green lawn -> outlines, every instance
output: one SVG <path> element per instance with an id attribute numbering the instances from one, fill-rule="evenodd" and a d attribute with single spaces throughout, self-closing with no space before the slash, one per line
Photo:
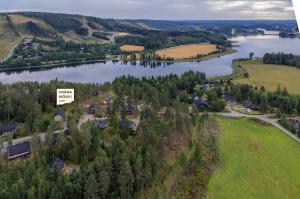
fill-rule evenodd
<path id="1" fill-rule="evenodd" d="M 217 120 L 220 122 L 221 133 L 219 143 L 221 160 L 218 168 L 214 173 L 210 180 L 208 187 L 207 199 L 296 199 L 300 198 L 300 145 L 285 135 L 276 128 L 268 126 L 263 126 L 256 122 L 250 121 L 246 119 L 229 119 L 221 118 Z"/>

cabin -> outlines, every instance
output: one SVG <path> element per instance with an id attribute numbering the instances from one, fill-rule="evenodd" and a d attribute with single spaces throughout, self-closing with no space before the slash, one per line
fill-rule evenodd
<path id="1" fill-rule="evenodd" d="M 137 128 L 136 124 L 135 124 L 132 122 L 128 122 L 124 120 L 122 120 L 119 125 L 119 128 L 123 130 L 126 129 L 133 131 L 135 131 Z"/>
<path id="2" fill-rule="evenodd" d="M 236 102 L 236 100 L 234 96 L 230 94 L 226 93 L 224 94 L 224 98 L 228 103 L 233 104 L 237 103 Z"/>
<path id="3" fill-rule="evenodd" d="M 198 97 L 195 97 L 194 100 L 194 104 L 196 108 L 201 109 L 205 109 L 209 108 L 209 105 L 207 101 L 203 100 Z"/>
<path id="4" fill-rule="evenodd" d="M 50 173 L 52 173 L 56 170 L 58 173 L 62 173 L 64 166 L 64 161 L 60 159 L 56 159 L 58 160 L 51 160 L 49 164 Z"/>
<path id="5" fill-rule="evenodd" d="M 56 110 L 54 114 L 54 118 L 56 122 L 60 122 L 64 121 L 64 117 L 65 115 L 64 110 Z"/>
<path id="6" fill-rule="evenodd" d="M 3 124 L 5 125 L 0 125 L 0 135 L 2 136 L 6 136 L 11 134 L 15 134 L 17 130 L 17 125 L 15 124 Z"/>
<path id="7" fill-rule="evenodd" d="M 243 102 L 243 106 L 248 109 L 255 110 L 259 110 L 258 106 L 254 104 L 247 100 L 244 100 Z"/>
<path id="8" fill-rule="evenodd" d="M 95 114 L 97 110 L 96 105 L 94 104 L 90 104 L 92 105 L 89 105 L 87 112 L 89 114 Z"/>
<path id="9" fill-rule="evenodd" d="M 294 119 L 288 119 L 287 121 L 289 126 L 290 126 L 296 130 L 296 131 L 300 131 L 300 120 Z"/>
<path id="10" fill-rule="evenodd" d="M 99 95 L 99 91 L 97 89 L 93 89 L 92 91 L 92 95 L 96 97 Z"/>
<path id="11" fill-rule="evenodd" d="M 98 129 L 103 130 L 107 128 L 108 128 L 108 126 L 107 122 L 103 121 L 94 121 L 93 126 L 94 124 L 94 127 Z"/>
<path id="12" fill-rule="evenodd" d="M 7 148 L 7 159 L 10 160 L 11 160 L 22 157 L 27 157 L 29 156 L 31 152 L 30 149 L 30 145 L 29 141 L 26 142 L 13 145 L 9 145 Z"/>

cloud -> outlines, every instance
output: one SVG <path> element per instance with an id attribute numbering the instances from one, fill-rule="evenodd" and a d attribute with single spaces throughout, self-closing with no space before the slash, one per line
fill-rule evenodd
<path id="1" fill-rule="evenodd" d="M 149 0 L 67 0 L 0 0 L 0 5 L 1 11 L 35 11 L 72 13 L 96 16 L 104 18 L 132 18 L 167 19 L 294 19 L 295 17 L 294 11 L 292 5 L 292 0 Z"/>

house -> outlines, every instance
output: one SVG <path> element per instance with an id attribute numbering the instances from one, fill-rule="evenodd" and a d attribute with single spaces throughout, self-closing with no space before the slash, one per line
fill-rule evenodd
<path id="1" fill-rule="evenodd" d="M 30 149 L 30 145 L 29 141 L 26 142 L 13 145 L 9 145 L 7 148 L 7 156 L 8 160 L 16 159 L 17 158 L 21 157 L 25 157 L 29 156 L 31 152 Z"/>
<path id="2" fill-rule="evenodd" d="M 54 118 L 56 122 L 60 122 L 64 121 L 64 117 L 65 115 L 64 110 L 56 110 L 54 114 Z"/>
<path id="3" fill-rule="evenodd" d="M 93 89 L 92 91 L 92 95 L 95 96 L 95 97 L 99 95 L 99 91 L 97 89 Z"/>
<path id="4" fill-rule="evenodd" d="M 295 119 L 288 119 L 287 121 L 289 126 L 290 126 L 296 130 L 296 131 L 300 131 L 300 121 Z"/>
<path id="5" fill-rule="evenodd" d="M 0 135 L 3 136 L 7 136 L 7 135 L 16 133 L 17 127 L 17 125 L 15 124 L 3 124 L 5 125 L 0 125 Z"/>
<path id="6" fill-rule="evenodd" d="M 108 126 L 107 122 L 103 121 L 94 121 L 93 126 L 94 124 L 94 128 L 95 127 L 98 129 L 103 130 L 107 128 L 108 128 Z"/>
<path id="7" fill-rule="evenodd" d="M 87 109 L 88 114 L 95 114 L 97 110 L 97 109 L 95 104 L 91 104 L 90 106 L 89 104 L 88 111 Z"/>
<path id="8" fill-rule="evenodd" d="M 203 100 L 198 97 L 195 97 L 194 100 L 194 104 L 196 107 L 196 108 L 200 109 L 204 109 L 209 108 L 209 105 L 207 101 Z"/>
<path id="9" fill-rule="evenodd" d="M 51 160 L 49 164 L 50 173 L 53 173 L 55 170 L 55 168 L 58 173 L 62 173 L 64 166 L 64 161 L 60 159 L 56 159 L 58 160 L 53 161 L 55 160 Z"/>
<path id="10" fill-rule="evenodd" d="M 236 100 L 234 96 L 228 93 L 226 93 L 224 94 L 224 98 L 228 103 L 233 104 L 237 103 L 236 102 Z"/>
<path id="11" fill-rule="evenodd" d="M 132 122 L 128 122 L 124 120 L 122 120 L 119 125 L 119 128 L 122 129 L 129 129 L 127 130 L 135 131 L 137 127 L 136 124 L 135 124 Z"/>
<path id="12" fill-rule="evenodd" d="M 257 106 L 249 101 L 248 100 L 244 100 L 243 102 L 243 106 L 248 109 L 255 110 L 259 110 L 258 106 Z"/>

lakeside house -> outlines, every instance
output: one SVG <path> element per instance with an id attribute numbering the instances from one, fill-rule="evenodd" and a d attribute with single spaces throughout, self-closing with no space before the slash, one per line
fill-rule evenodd
<path id="1" fill-rule="evenodd" d="M 11 160 L 22 157 L 26 157 L 30 155 L 31 151 L 30 150 L 30 145 L 29 141 L 26 142 L 13 145 L 9 145 L 7 148 L 7 156 L 8 160 Z"/>
<path id="2" fill-rule="evenodd" d="M 51 160 L 49 164 L 50 173 L 52 173 L 56 170 L 58 173 L 62 173 L 64 166 L 64 161 L 60 159 L 56 159 L 58 160 Z"/>
<path id="3" fill-rule="evenodd" d="M 65 114 L 64 110 L 56 110 L 54 113 L 54 118 L 56 122 L 60 122 L 64 121 L 64 118 Z"/>
<path id="4" fill-rule="evenodd" d="M 17 125 L 15 124 L 3 124 L 5 125 L 0 125 L 0 135 L 2 136 L 6 136 L 11 134 L 15 134 L 17 130 Z"/>

